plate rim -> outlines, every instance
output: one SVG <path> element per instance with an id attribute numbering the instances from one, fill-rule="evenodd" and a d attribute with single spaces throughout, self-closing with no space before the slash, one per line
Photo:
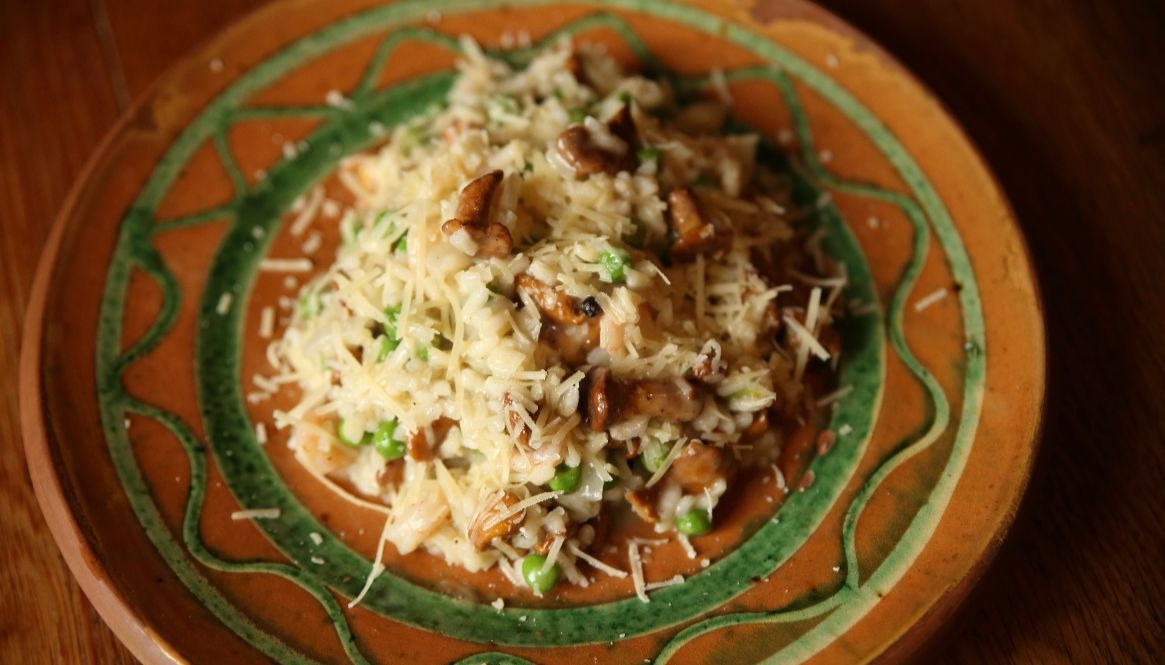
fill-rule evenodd
<path id="1" fill-rule="evenodd" d="M 134 609 L 114 582 L 105 561 L 98 557 L 75 512 L 72 497 L 58 473 L 56 446 L 50 443 L 45 420 L 42 356 L 49 292 L 70 222 L 94 174 L 109 160 L 113 147 L 161 88 L 192 60 L 211 51 L 211 46 L 267 15 L 277 16 L 298 2 L 291 1 L 271 3 L 242 14 L 198 42 L 172 62 L 136 96 L 93 149 L 83 168 L 79 171 L 53 220 L 36 268 L 23 323 L 18 371 L 20 427 L 26 465 L 35 497 L 55 544 L 72 576 L 104 622 L 138 660 L 148 663 L 186 663 L 186 659 Z M 1023 273 L 1032 287 L 1032 307 L 1037 320 L 1032 341 L 1038 352 L 1038 394 L 1033 406 L 1031 428 L 1014 489 L 990 536 L 975 554 L 965 573 L 935 599 L 917 620 L 906 626 L 871 659 L 895 660 L 918 653 L 940 635 L 993 564 L 1028 494 L 1033 468 L 1040 453 L 1047 419 L 1048 396 L 1047 325 L 1042 288 L 1032 250 L 1005 188 L 959 119 L 930 87 L 879 42 L 831 10 L 806 0 L 769 0 L 775 4 L 795 7 L 832 31 L 861 42 L 914 87 L 951 127 L 967 150 L 967 154 L 995 190 L 1008 225 L 1016 237 L 1023 263 Z M 702 6 L 701 0 L 685 0 L 684 4 Z"/>

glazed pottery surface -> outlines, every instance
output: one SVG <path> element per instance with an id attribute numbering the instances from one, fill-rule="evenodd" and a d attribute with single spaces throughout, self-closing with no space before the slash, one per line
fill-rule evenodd
<path id="1" fill-rule="evenodd" d="M 965 137 L 930 95 L 878 47 L 824 11 L 796 0 L 750 3 L 675 3 L 662 0 L 398 2 L 300 0 L 267 7 L 231 28 L 175 67 L 110 135 L 59 219 L 35 287 L 21 377 L 26 448 L 37 494 L 65 558 L 107 623 L 146 662 L 753 662 L 846 662 L 904 656 L 930 636 L 979 576 L 1012 519 L 1033 459 L 1044 389 L 1044 340 L 1038 298 L 1021 237 L 998 187 Z M 691 560 L 676 542 L 654 546 L 645 571 L 649 581 L 687 577 L 639 602 L 629 580 L 597 576 L 588 588 L 562 587 L 540 600 L 494 571 L 469 575 L 423 552 L 385 551 L 386 570 L 353 608 L 375 561 L 382 514 L 347 503 L 296 463 L 272 417 L 292 396 L 258 397 L 253 378 L 270 371 L 259 329 L 263 309 L 282 307 L 308 276 L 259 271 L 261 259 L 303 257 L 302 240 L 288 229 L 294 201 L 317 186 L 344 201 L 334 174 L 341 157 L 377 146 L 383 131 L 439 104 L 451 84 L 461 34 L 516 65 L 561 36 L 602 44 L 630 67 L 662 73 L 697 95 L 723 74 L 736 119 L 764 136 L 828 253 L 845 263 L 849 275 L 838 385 L 853 387 L 823 421 L 833 437 L 805 436 L 805 464 L 786 493 L 771 474 L 754 474 Z M 326 217 L 315 223 L 324 243 L 312 256 L 316 271 L 326 267 L 338 243 L 338 224 Z M 234 510 L 279 508 L 279 519 L 231 520 Z"/>

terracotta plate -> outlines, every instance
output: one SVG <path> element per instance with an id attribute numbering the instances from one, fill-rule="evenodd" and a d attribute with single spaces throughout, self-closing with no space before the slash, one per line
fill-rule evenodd
<path id="1" fill-rule="evenodd" d="M 1038 299 L 1022 240 L 1001 193 L 972 147 L 931 96 L 884 52 L 838 20 L 800 0 L 716 5 L 647 0 L 533 1 L 401 2 L 377 6 L 364 0 L 302 0 L 272 6 L 242 21 L 173 69 L 110 135 L 59 219 L 37 280 L 22 363 L 23 425 L 37 495 L 65 558 L 99 611 L 137 656 L 148 662 L 644 662 L 861 661 L 911 652 L 947 616 L 982 570 L 1014 514 L 1033 456 L 1044 387 L 1044 343 Z M 680 85 L 706 86 L 711 72 L 723 72 L 739 119 L 772 140 L 828 250 L 850 269 L 840 383 L 853 388 L 824 422 L 837 439 L 816 453 L 788 496 L 762 474 L 690 561 L 675 543 L 656 547 L 646 570 L 650 582 L 684 572 L 687 582 L 657 590 L 642 604 L 626 580 L 607 579 L 539 601 L 496 574 L 458 574 L 424 553 L 386 553 L 387 569 L 356 608 L 347 607 L 369 574 L 379 531 L 378 515 L 344 504 L 296 465 L 269 419 L 279 400 L 247 399 L 265 365 L 259 313 L 296 292 L 285 276 L 257 270 L 261 258 L 302 256 L 301 239 L 288 232 L 292 201 L 329 178 L 342 156 L 375 144 L 379 128 L 399 123 L 443 98 L 461 33 L 514 61 L 562 33 L 602 43 L 627 63 L 668 71 Z M 233 510 L 277 507 L 280 519 L 232 521 Z M 327 265 L 337 231 L 324 217 L 324 246 L 313 255 L 317 269 Z M 256 439 L 258 422 L 271 434 L 265 446 Z"/>

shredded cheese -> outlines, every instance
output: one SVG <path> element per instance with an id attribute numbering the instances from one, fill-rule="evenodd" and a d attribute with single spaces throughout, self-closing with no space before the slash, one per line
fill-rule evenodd
<path id="1" fill-rule="evenodd" d="M 356 607 L 363 599 L 368 592 L 375 581 L 384 571 L 385 567 L 382 563 L 385 545 L 388 540 L 388 532 L 392 522 L 392 518 L 390 515 L 386 520 L 379 539 L 373 564 L 362 588 L 356 597 L 351 600 L 346 606 L 350 609 Z"/>
<path id="2" fill-rule="evenodd" d="M 914 305 L 915 312 L 921 312 L 937 303 L 943 299 L 948 295 L 948 291 L 944 286 L 917 300 Z"/>
<path id="3" fill-rule="evenodd" d="M 628 545 L 628 560 L 635 592 L 640 601 L 644 603 L 649 603 L 651 599 L 647 596 L 642 564 L 637 543 L 631 540 Z"/>
<path id="4" fill-rule="evenodd" d="M 304 273 L 311 272 L 313 268 L 312 260 L 305 258 L 265 258 L 259 262 L 259 270 L 266 272 L 281 272 Z"/>
<path id="5" fill-rule="evenodd" d="M 289 229 L 292 235 L 298 237 L 304 233 L 314 220 L 324 199 L 324 190 L 320 187 L 316 187 L 311 192 L 304 205 L 290 225 Z M 294 157 L 294 146 L 290 149 Z"/>
<path id="6" fill-rule="evenodd" d="M 587 553 L 576 545 L 572 543 L 568 546 L 568 550 L 577 557 L 586 562 L 596 569 L 601 571 L 610 576 L 622 579 L 626 577 L 627 573 L 606 563 Z"/>
<path id="7" fill-rule="evenodd" d="M 281 516 L 281 512 L 279 508 L 266 508 L 262 509 L 248 509 L 233 511 L 230 516 L 233 521 L 264 519 L 277 519 Z"/>
<path id="8" fill-rule="evenodd" d="M 816 401 L 816 406 L 820 407 L 824 407 L 839 401 L 851 393 L 855 387 L 851 384 L 847 384 L 827 394 Z"/>
<path id="9" fill-rule="evenodd" d="M 264 339 L 270 339 L 274 333 L 275 323 L 275 311 L 273 306 L 266 306 L 261 310 L 260 321 L 258 331 L 259 336 Z"/>

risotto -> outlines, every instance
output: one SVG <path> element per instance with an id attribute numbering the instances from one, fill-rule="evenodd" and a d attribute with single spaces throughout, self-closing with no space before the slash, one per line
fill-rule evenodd
<path id="1" fill-rule="evenodd" d="M 666 80 L 627 73 L 599 48 L 563 43 L 539 53 L 521 70 L 486 56 L 468 40 L 447 104 L 391 131 L 382 149 L 343 160 L 339 177 L 356 201 L 341 217 L 341 245 L 331 266 L 301 289 L 296 313 L 271 350 L 283 382 L 299 386 L 299 404 L 275 415 L 303 466 L 381 506 L 387 517 L 382 540 L 405 554 L 420 547 L 472 572 L 500 566 L 506 575 L 540 595 L 561 581 L 584 585 L 591 574 L 631 575 L 645 600 L 640 563 L 631 551 L 625 571 L 595 558 L 611 511 L 627 510 L 684 544 L 715 529 L 717 506 L 742 468 L 771 464 L 782 446 L 782 426 L 807 413 L 806 370 L 835 359 L 839 346 L 831 325 L 844 278 L 838 267 L 807 244 L 789 201 L 789 179 L 757 162 L 757 135 L 726 132 L 727 99 L 681 100 Z"/>

